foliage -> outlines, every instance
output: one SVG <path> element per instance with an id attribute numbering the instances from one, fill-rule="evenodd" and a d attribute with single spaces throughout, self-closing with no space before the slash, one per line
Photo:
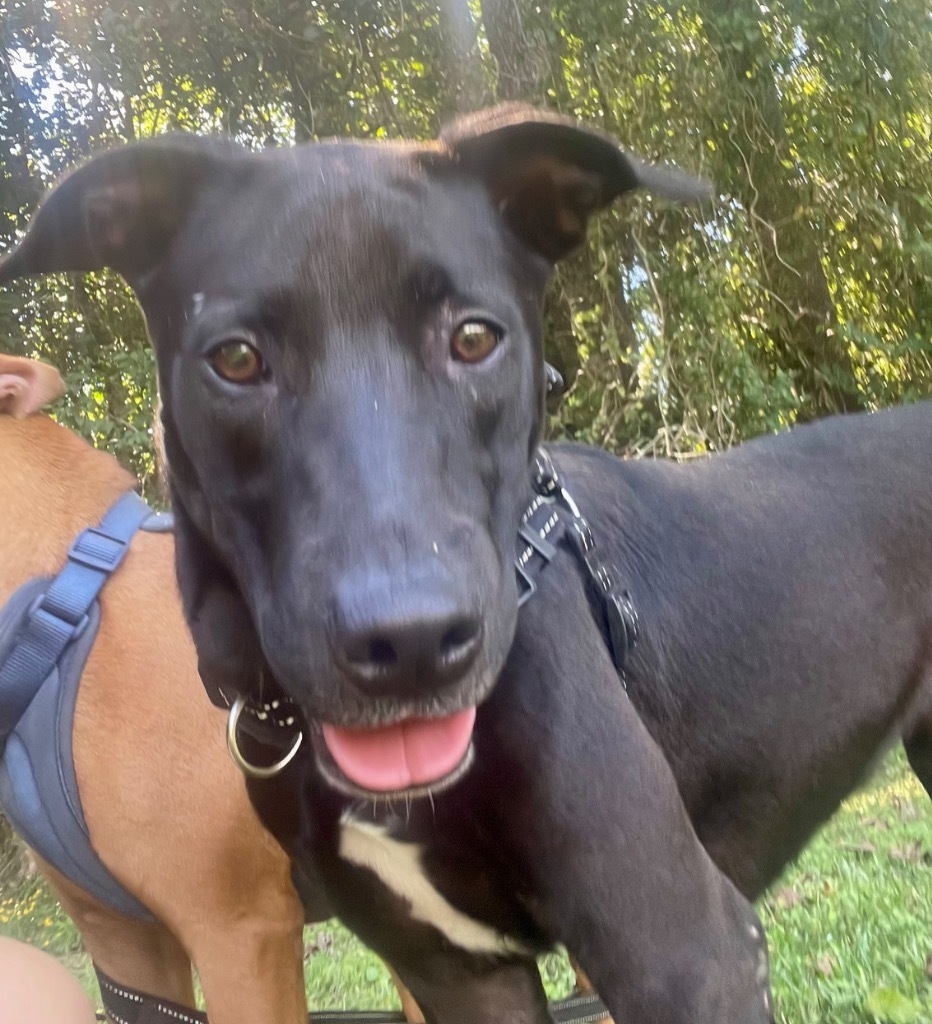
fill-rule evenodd
<path id="1" fill-rule="evenodd" d="M 103 146 L 174 128 L 228 132 L 252 148 L 346 132 L 367 137 L 429 136 L 445 116 L 497 96 L 543 102 L 613 132 L 636 152 L 705 172 L 718 186 L 718 200 L 699 210 L 678 210 L 648 198 L 631 199 L 597 221 L 589 247 L 560 269 L 547 310 L 549 354 L 573 386 L 553 429 L 625 451 L 693 454 L 838 409 L 872 408 L 928 395 L 932 354 L 932 38 L 925 0 L 776 0 L 652 0 L 606 4 L 599 0 L 431 2 L 254 0 L 128 4 L 120 0 L 0 0 L 0 247 L 12 243 L 43 188 L 71 164 Z M 62 366 L 73 390 L 61 414 L 145 475 L 151 473 L 152 362 L 134 306 L 119 282 L 100 276 L 29 282 L 0 296 L 3 349 L 39 353 Z"/>

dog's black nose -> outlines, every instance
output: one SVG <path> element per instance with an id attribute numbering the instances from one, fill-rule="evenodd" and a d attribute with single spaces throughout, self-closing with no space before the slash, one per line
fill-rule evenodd
<path id="1" fill-rule="evenodd" d="M 358 683 L 384 690 L 421 692 L 456 681 L 470 668 L 482 643 L 482 620 L 475 612 L 462 607 L 447 592 L 431 593 L 431 588 L 419 588 L 414 594 L 370 586 L 366 588 L 343 588 L 335 609 L 333 637 L 334 653 L 343 671 Z"/>
<path id="2" fill-rule="evenodd" d="M 399 592 L 393 588 L 369 587 L 342 588 L 336 604 L 333 633 L 334 655 L 344 671 L 357 683 L 386 692 L 422 693 L 456 681 L 470 668 L 481 647 L 483 630 L 482 620 L 474 611 L 466 609 L 442 588 L 420 587 L 413 593 Z"/>

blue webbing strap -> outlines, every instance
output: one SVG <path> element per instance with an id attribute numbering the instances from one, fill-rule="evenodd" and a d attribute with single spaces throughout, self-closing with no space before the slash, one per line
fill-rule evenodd
<path id="1" fill-rule="evenodd" d="M 28 613 L 18 638 L 5 662 L 0 667 L 0 751 L 42 682 L 46 679 L 70 642 L 83 631 L 87 624 L 87 614 L 109 577 L 119 566 L 137 529 L 152 511 L 135 492 L 128 492 L 111 507 L 98 527 L 85 529 L 74 541 L 68 553 L 66 565 Z"/>

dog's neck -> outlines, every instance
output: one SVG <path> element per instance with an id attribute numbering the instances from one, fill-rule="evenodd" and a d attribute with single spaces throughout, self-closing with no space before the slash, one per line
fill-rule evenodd
<path id="1" fill-rule="evenodd" d="M 5 602 L 11 593 L 28 578 L 60 570 L 71 541 L 86 526 L 95 525 L 118 496 L 134 486 L 134 479 L 109 455 L 95 449 L 74 434 L 43 415 L 32 415 L 22 420 L 0 415 L 0 463 L 3 479 L 0 489 L 0 558 L 0 603 Z"/>

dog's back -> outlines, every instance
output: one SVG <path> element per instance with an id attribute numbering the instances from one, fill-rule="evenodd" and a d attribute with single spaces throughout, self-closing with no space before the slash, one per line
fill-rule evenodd
<path id="1" fill-rule="evenodd" d="M 577 446 L 554 446 L 556 457 L 609 562 L 632 595 L 641 623 L 640 641 L 628 666 L 628 691 L 671 762 L 688 810 L 705 845 L 744 892 L 756 897 L 892 744 L 904 737 L 910 758 L 927 788 L 932 784 L 932 741 L 926 724 L 932 715 L 932 402 L 873 414 L 840 416 L 748 443 L 723 454 L 678 465 L 660 460 L 621 460 Z"/>

